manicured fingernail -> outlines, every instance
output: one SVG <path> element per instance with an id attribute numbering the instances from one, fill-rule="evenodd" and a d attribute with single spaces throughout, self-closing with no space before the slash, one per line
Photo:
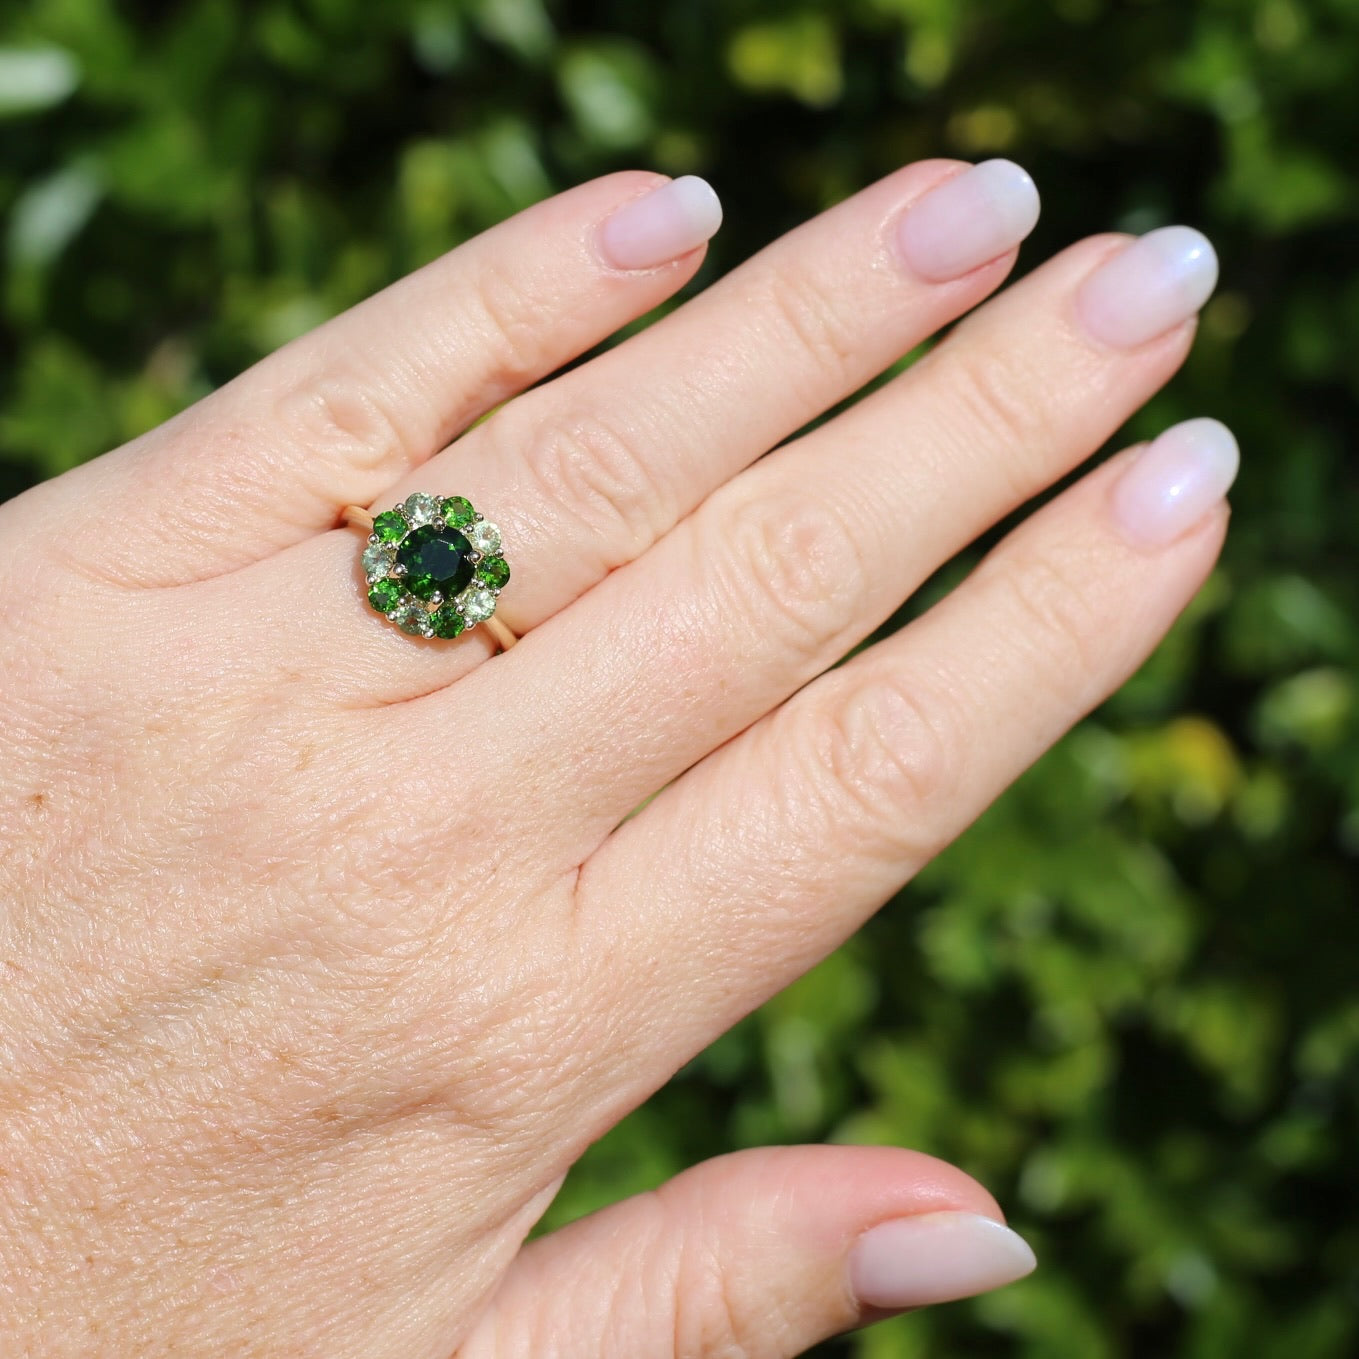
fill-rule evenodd
<path id="1" fill-rule="evenodd" d="M 926 280 L 938 282 L 954 279 L 1010 250 L 1031 232 L 1039 217 L 1039 197 L 1032 179 L 1020 166 L 1008 160 L 992 159 L 976 165 L 938 186 L 908 208 L 898 228 L 899 247 L 911 269 Z"/>
<path id="2" fill-rule="evenodd" d="M 1195 314 L 1212 293 L 1218 279 L 1218 263 L 1214 248 L 1203 234 L 1189 227 L 1176 225 L 1155 229 L 1141 236 L 1108 259 L 1085 280 L 1077 292 L 1076 307 L 1084 326 L 1098 340 L 1117 348 L 1131 348 L 1156 337 Z"/>
<path id="3" fill-rule="evenodd" d="M 707 182 L 697 176 L 685 176 L 669 182 L 616 210 L 602 225 L 600 239 L 602 252 L 613 267 L 626 270 L 651 269 L 678 258 L 711 239 L 722 222 L 722 209 L 717 194 Z"/>
<path id="4" fill-rule="evenodd" d="M 984 1216 L 963 1212 L 936 1212 L 884 1222 L 861 1235 L 849 1253 L 850 1287 L 860 1304 L 892 1310 L 928 1305 L 976 1295 L 996 1288 L 1029 1274 L 1038 1264 L 1033 1252 L 1023 1239 L 1003 1224 Z"/>
<path id="5" fill-rule="evenodd" d="M 1236 477 L 1239 463 L 1239 447 L 1229 428 L 1213 418 L 1196 418 L 1168 428 L 1131 460 L 1112 491 L 1112 513 L 1123 534 L 1137 545 L 1159 547 L 1169 544 L 1193 526 L 1224 497 Z"/>

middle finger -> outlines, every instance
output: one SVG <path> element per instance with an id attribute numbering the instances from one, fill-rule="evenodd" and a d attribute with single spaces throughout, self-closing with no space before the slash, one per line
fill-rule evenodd
<path id="1" fill-rule="evenodd" d="M 1175 226 L 1136 240 L 1110 235 L 1082 240 L 968 317 L 942 345 L 891 384 L 726 484 L 660 543 L 532 633 L 519 648 L 455 687 L 415 705 L 436 730 L 455 720 L 458 706 L 483 702 L 481 682 L 509 694 L 535 719 L 497 742 L 497 757 L 519 773 L 517 789 L 528 805 L 559 808 L 560 842 L 532 847 L 540 869 L 576 865 L 636 803 L 771 710 L 880 624 L 937 567 L 992 523 L 1092 454 L 1176 370 L 1192 342 L 1195 315 L 1217 279 L 1213 249 L 1199 233 Z"/>

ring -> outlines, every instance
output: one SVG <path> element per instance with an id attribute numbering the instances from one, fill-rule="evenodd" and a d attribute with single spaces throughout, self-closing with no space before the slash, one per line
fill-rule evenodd
<path id="1" fill-rule="evenodd" d="M 407 634 L 428 638 L 453 638 L 482 623 L 505 651 L 517 641 L 516 634 L 494 614 L 499 593 L 510 578 L 510 569 L 501 551 L 501 532 L 462 496 L 443 497 L 417 491 L 398 506 L 376 515 L 354 504 L 344 507 L 344 522 L 369 531 L 361 559 L 370 606 Z"/>

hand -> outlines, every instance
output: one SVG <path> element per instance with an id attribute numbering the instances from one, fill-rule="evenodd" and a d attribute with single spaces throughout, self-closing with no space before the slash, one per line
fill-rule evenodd
<path id="1" fill-rule="evenodd" d="M 1033 187 L 1015 166 L 914 164 L 796 230 L 657 324 L 551 382 L 525 389 L 679 288 L 696 270 L 718 209 L 701 183 L 632 173 L 604 177 L 528 210 L 286 347 L 159 429 L 0 508 L 6 756 L 0 775 L 0 1279 L 0 1352 L 50 1355 L 563 1356 L 789 1355 L 874 1316 L 1002 1283 L 1033 1263 L 981 1186 L 929 1157 L 891 1148 L 791 1147 L 733 1155 L 520 1248 L 574 1159 L 690 1057 L 836 946 L 1148 653 L 1209 571 L 1222 539 L 1236 448 L 1222 425 L 1193 421 L 1100 467 L 1025 521 L 951 595 L 913 624 L 830 670 L 946 558 L 1097 449 L 1180 365 L 1216 271 L 1210 246 L 1187 228 L 1082 240 L 976 311 L 902 376 L 813 431 L 764 454 L 999 287 L 1038 211 Z M 358 531 L 336 526 L 346 503 L 389 507 L 415 490 L 465 495 L 501 528 L 513 573 L 496 611 L 523 639 L 502 655 L 480 627 L 451 642 L 406 637 L 365 602 Z"/>

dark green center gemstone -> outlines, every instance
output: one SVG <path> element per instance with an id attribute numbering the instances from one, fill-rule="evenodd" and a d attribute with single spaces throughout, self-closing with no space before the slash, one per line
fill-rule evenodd
<path id="1" fill-rule="evenodd" d="M 452 604 L 446 604 L 433 612 L 431 620 L 435 635 L 441 638 L 455 638 L 465 630 L 466 620 Z"/>
<path id="2" fill-rule="evenodd" d="M 379 514 L 374 520 L 373 531 L 380 542 L 393 542 L 401 538 L 408 526 L 403 516 L 395 510 L 390 510 Z"/>
<path id="3" fill-rule="evenodd" d="M 470 501 L 460 496 L 454 496 L 447 499 L 444 504 L 443 513 L 446 523 L 451 526 L 458 527 L 471 523 L 475 518 L 475 511 Z"/>
<path id="4" fill-rule="evenodd" d="M 477 565 L 476 573 L 480 580 L 497 589 L 504 586 L 510 578 L 510 571 L 507 563 L 503 557 L 497 556 L 489 556 L 482 559 Z"/>
<path id="5" fill-rule="evenodd" d="M 403 583 L 410 592 L 422 600 L 430 600 L 437 591 L 447 599 L 460 592 L 472 580 L 473 568 L 470 556 L 472 550 L 467 538 L 456 528 L 426 525 L 412 531 L 401 544 L 396 553 L 397 563 L 405 568 Z"/>
<path id="6" fill-rule="evenodd" d="M 371 605 L 380 612 L 389 613 L 402 597 L 403 591 L 401 586 L 395 579 L 387 578 L 376 582 L 368 592 L 368 599 Z"/>

